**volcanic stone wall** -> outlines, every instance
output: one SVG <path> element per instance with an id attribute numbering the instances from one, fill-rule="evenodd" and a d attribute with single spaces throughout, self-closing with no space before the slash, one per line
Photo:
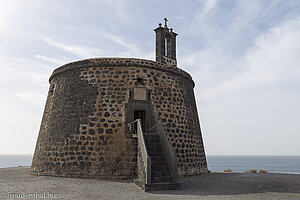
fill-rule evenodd
<path id="1" fill-rule="evenodd" d="M 156 121 L 161 118 L 170 142 L 179 161 L 179 175 L 192 175 L 207 172 L 207 166 L 193 90 L 194 84 L 189 74 L 174 66 L 169 66 L 153 61 L 129 58 L 100 58 L 80 61 L 65 65 L 55 70 L 50 78 L 50 87 L 32 164 L 32 173 L 40 175 L 48 175 L 76 177 L 111 178 L 119 179 L 137 177 L 137 143 L 136 139 L 125 133 L 127 126 L 125 122 L 125 105 L 128 101 L 130 89 L 134 88 L 137 78 L 142 78 L 151 92 L 151 101 L 153 109 L 153 117 Z"/>

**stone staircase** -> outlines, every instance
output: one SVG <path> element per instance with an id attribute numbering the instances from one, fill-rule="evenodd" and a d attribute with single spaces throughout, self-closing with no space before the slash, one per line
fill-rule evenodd
<path id="1" fill-rule="evenodd" d="M 146 147 L 149 155 L 151 159 L 151 183 L 145 186 L 145 190 L 172 190 L 179 189 L 180 185 L 180 183 L 174 183 L 174 177 L 173 177 L 171 172 L 170 167 L 167 162 L 160 142 L 159 135 L 153 133 L 149 134 L 145 133 L 144 136 Z"/>
<path id="2" fill-rule="evenodd" d="M 137 169 L 137 177 L 134 181 L 138 186 L 142 187 L 145 191 L 166 190 L 171 190 L 180 189 L 180 184 L 178 181 L 178 159 L 174 154 L 168 138 L 165 132 L 161 121 L 159 120 L 156 125 L 148 131 L 152 133 L 143 133 L 140 119 L 138 119 L 130 124 L 136 123 L 136 133 L 132 137 L 137 139 L 138 144 Z"/>

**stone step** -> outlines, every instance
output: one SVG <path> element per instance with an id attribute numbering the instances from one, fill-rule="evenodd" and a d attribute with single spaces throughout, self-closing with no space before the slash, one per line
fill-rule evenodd
<path id="1" fill-rule="evenodd" d="M 160 142 L 159 138 L 146 138 L 145 142 L 149 144 L 151 143 L 152 144 L 160 144 Z"/>
<path id="2" fill-rule="evenodd" d="M 159 156 L 164 157 L 164 151 L 163 153 L 162 149 L 151 149 L 151 150 L 148 148 L 147 147 L 147 151 L 150 155 L 154 155 L 155 157 L 155 155 Z"/>
<path id="3" fill-rule="evenodd" d="M 136 184 L 141 187 L 146 191 L 155 191 L 172 190 L 176 190 L 180 189 L 180 183 L 174 183 L 166 182 L 154 183 L 146 184 L 136 179 L 135 181 L 134 179 L 135 184 Z"/>
<path id="4" fill-rule="evenodd" d="M 156 183 L 146 184 L 142 187 L 146 190 L 144 191 L 153 191 L 170 190 L 176 190 L 180 189 L 180 183 L 170 183 L 167 182 L 163 183 Z"/>
<path id="5" fill-rule="evenodd" d="M 171 172 L 169 171 L 154 171 L 156 170 L 152 171 L 151 169 L 151 177 L 158 177 L 171 176 L 172 178 Z"/>
<path id="6" fill-rule="evenodd" d="M 160 145 L 152 145 L 146 144 L 146 147 L 148 151 L 151 151 L 153 149 L 162 149 Z"/>
<path id="7" fill-rule="evenodd" d="M 160 143 L 159 142 L 157 143 L 152 143 L 145 141 L 146 146 L 150 146 L 153 147 L 151 146 L 156 147 L 161 147 Z"/>
<path id="8" fill-rule="evenodd" d="M 153 152 L 159 152 L 163 153 L 163 151 L 161 147 L 154 147 L 156 148 L 150 147 L 146 147 L 148 152 L 150 153 Z"/>
<path id="9" fill-rule="evenodd" d="M 146 146 L 153 147 L 161 147 L 160 143 L 150 143 L 146 142 Z"/>
<path id="10" fill-rule="evenodd" d="M 150 150 L 149 152 L 147 148 L 148 154 L 151 156 L 149 157 L 160 157 L 165 158 L 164 153 L 165 152 L 159 151 L 159 149 L 155 149 L 151 151 Z"/>
<path id="11" fill-rule="evenodd" d="M 151 158 L 151 182 L 150 184 L 146 184 L 138 181 L 136 181 L 136 185 L 137 184 L 145 189 L 145 191 L 171 190 L 179 189 L 181 184 L 177 183 L 173 183 L 173 177 L 171 174 L 171 172 L 167 162 L 162 148 L 160 142 L 159 135 L 155 134 L 145 134 L 144 137 L 146 145 L 146 148 L 148 153 Z"/>
<path id="12" fill-rule="evenodd" d="M 148 139 L 149 138 L 154 139 L 159 138 L 159 135 L 155 134 L 146 134 L 145 133 L 144 138 Z"/>
<path id="13" fill-rule="evenodd" d="M 164 153 L 162 152 L 149 152 L 147 153 L 151 156 L 149 157 L 160 157 L 164 158 Z"/>
<path id="14" fill-rule="evenodd" d="M 152 183 L 165 182 L 171 182 L 169 183 L 173 182 L 173 177 L 169 176 L 162 176 L 158 177 L 151 177 L 151 181 Z"/>
<path id="15" fill-rule="evenodd" d="M 151 164 L 153 166 L 168 166 L 166 161 L 152 161 Z"/>
<path id="16" fill-rule="evenodd" d="M 168 167 L 168 165 L 164 163 L 152 164 L 151 162 L 151 166 L 152 168 L 159 167 L 164 167 L 164 166 Z"/>
<path id="17" fill-rule="evenodd" d="M 165 161 L 165 157 L 163 156 L 149 156 L 151 157 L 151 161 Z"/>
<path id="18" fill-rule="evenodd" d="M 150 153 L 156 153 L 154 152 L 159 153 L 163 153 L 162 148 L 161 147 L 157 148 L 153 148 L 149 147 L 151 148 L 147 147 L 147 151 Z"/>
<path id="19" fill-rule="evenodd" d="M 151 171 L 151 176 L 154 177 L 169 176 L 171 176 L 171 172 L 169 171 Z"/>
<path id="20" fill-rule="evenodd" d="M 151 171 L 164 172 L 165 172 L 169 171 L 169 167 L 167 166 L 151 166 Z"/>

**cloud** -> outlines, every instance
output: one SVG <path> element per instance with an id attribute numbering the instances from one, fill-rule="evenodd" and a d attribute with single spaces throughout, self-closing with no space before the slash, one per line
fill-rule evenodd
<path id="1" fill-rule="evenodd" d="M 133 1 L 129 2 L 126 0 L 94 0 L 94 1 L 110 7 L 114 9 L 116 14 L 119 18 L 121 20 L 125 22 L 129 22 L 130 17 L 128 12 L 125 11 L 129 10 L 127 8 L 128 5 L 133 5 L 134 3 Z"/>
<path id="2" fill-rule="evenodd" d="M 35 55 L 36 58 L 43 61 L 54 63 L 54 64 L 61 65 L 67 62 L 68 61 L 60 60 L 56 59 L 42 55 L 36 54 L 38 55 Z"/>
<path id="3" fill-rule="evenodd" d="M 0 153 L 18 154 L 23 153 L 33 153 L 36 139 L 46 98 L 48 86 L 48 79 L 51 72 L 51 68 L 40 61 L 28 59 L 14 58 L 0 58 L 1 67 L 0 68 L 0 108 L 1 112 L 0 119 L 2 123 L 2 130 L 0 134 L 1 139 L 0 142 Z"/>
<path id="4" fill-rule="evenodd" d="M 42 108 L 44 105 L 44 101 L 42 101 L 45 97 L 45 92 L 29 91 L 25 91 L 23 92 L 18 92 L 13 94 L 13 96 L 17 97 L 17 98 L 19 101 L 34 107 Z"/>
<path id="5" fill-rule="evenodd" d="M 6 101 L 6 105 L 10 102 L 16 105 L 11 107 L 16 107 L 22 105 L 19 109 L 19 112 L 29 110 L 33 107 L 33 111 L 37 107 L 42 108 L 43 106 L 44 100 L 48 86 L 48 79 L 52 68 L 47 68 L 47 65 L 42 64 L 42 63 L 25 59 L 8 58 L 6 59 L 0 59 L 1 65 L 6 67 L 0 68 L 0 98 L 5 99 L 11 99 Z"/>
<path id="6" fill-rule="evenodd" d="M 244 56 L 238 57 L 228 56 L 236 59 L 236 63 L 232 66 L 226 66 L 231 60 L 225 61 L 224 64 L 213 62 L 207 62 L 207 66 L 201 68 L 197 73 L 202 73 L 203 80 L 196 75 L 197 83 L 201 85 L 197 87 L 196 92 L 198 99 L 198 105 L 204 129 L 206 141 L 206 145 L 210 147 L 209 154 L 219 154 L 217 149 L 226 148 L 226 154 L 237 154 L 238 144 L 233 147 L 224 147 L 222 143 L 214 141 L 217 136 L 220 141 L 232 142 L 234 137 L 241 145 L 238 153 L 243 154 L 251 154 L 249 150 L 254 143 L 256 148 L 252 150 L 252 154 L 299 154 L 300 150 L 297 143 L 297 133 L 300 129 L 298 118 L 300 114 L 299 101 L 300 103 L 300 94 L 296 91 L 300 91 L 300 71 L 299 64 L 300 42 L 300 17 L 281 24 L 268 30 L 256 38 L 254 44 Z M 298 151 L 294 152 L 290 151 L 281 146 L 282 143 L 289 143 L 289 148 Z M 229 73 L 220 69 L 220 65 L 223 68 L 229 68 Z M 198 54 L 205 58 L 203 51 Z M 222 77 L 226 76 L 226 79 L 219 79 L 218 76 Z M 209 84 L 212 78 L 216 82 Z M 275 139 L 278 137 L 282 138 L 279 140 Z M 217 51 L 215 56 L 219 55 Z"/>
<path id="7" fill-rule="evenodd" d="M 66 52 L 72 53 L 82 59 L 94 57 L 101 57 L 109 55 L 117 56 L 136 57 L 149 58 L 150 60 L 153 56 L 153 51 L 149 52 L 144 52 L 135 45 L 131 43 L 127 42 L 120 36 L 105 32 L 98 32 L 98 37 L 102 37 L 111 41 L 109 42 L 102 43 L 103 49 L 95 48 L 86 46 L 74 45 L 70 45 L 60 42 L 58 42 L 50 38 L 46 37 L 43 38 L 45 42 L 51 46 L 58 48 Z M 41 60 L 51 62 L 57 64 L 61 64 L 66 62 L 66 61 L 54 59 L 49 57 L 37 54 L 35 57 Z M 111 42 L 117 45 L 119 49 L 114 49 Z M 104 48 L 105 45 L 108 48 Z M 123 47 L 123 51 L 122 48 L 120 48 Z"/>
<path id="8" fill-rule="evenodd" d="M 198 109 L 200 114 L 204 140 L 206 145 L 208 154 L 274 154 L 282 155 L 287 154 L 299 155 L 300 150 L 296 142 L 300 128 L 298 124 L 300 94 L 295 91 L 300 91 L 299 53 L 300 49 L 300 18 L 295 5 L 294 11 L 285 12 L 291 3 L 284 4 L 280 1 L 263 4 L 257 0 L 250 4 L 238 1 L 230 5 L 223 2 L 218 2 L 204 13 L 205 7 L 210 8 L 205 4 L 195 12 L 194 18 L 190 23 L 190 29 L 185 37 L 196 42 L 188 46 L 189 50 L 180 55 L 179 62 L 193 77 L 196 84 L 195 91 Z M 282 145 L 289 143 L 289 147 Z M 285 138 L 281 137 L 284 132 Z"/>
<path id="9" fill-rule="evenodd" d="M 264 87 L 272 87 L 272 84 L 278 84 L 278 82 L 288 82 L 295 79 L 300 76 L 299 60 L 300 46 L 300 40 L 298 36 L 300 35 L 300 18 L 289 21 L 279 27 L 275 27 L 258 37 L 255 41 L 255 46 L 241 59 L 242 65 L 247 66 L 247 70 L 240 75 L 218 84 L 217 86 L 210 88 L 202 94 L 202 98 L 214 98 L 219 95 L 237 92 L 244 90 L 247 88 Z"/>
<path id="10" fill-rule="evenodd" d="M 148 59 L 152 59 L 154 54 L 154 51 L 146 52 L 142 50 L 136 45 L 133 43 L 132 43 L 125 41 L 123 37 L 118 35 L 110 34 L 112 33 L 105 32 L 101 31 L 103 32 L 98 32 L 98 35 L 104 38 L 108 39 L 119 46 L 118 49 L 120 49 L 120 46 L 124 47 L 125 51 L 123 51 L 115 52 L 115 56 L 135 57 L 145 58 Z"/>
<path id="11" fill-rule="evenodd" d="M 7 28 L 10 23 L 7 23 L 12 21 L 9 16 L 13 15 L 15 11 L 16 11 L 18 7 L 16 2 L 10 1 L 0 1 L 0 30 L 3 31 L 7 31 Z"/>
<path id="12" fill-rule="evenodd" d="M 203 8 L 199 11 L 197 12 L 196 17 L 199 18 L 203 18 L 217 6 L 218 2 L 218 0 L 206 0 L 203 4 Z"/>
<path id="13" fill-rule="evenodd" d="M 61 42 L 58 42 L 48 37 L 43 37 L 44 41 L 51 46 L 56 47 L 62 50 L 73 54 L 80 57 L 81 58 L 98 57 L 102 55 L 102 51 L 100 49 L 89 47 L 73 45 L 69 45 Z"/>
<path id="14" fill-rule="evenodd" d="M 126 48 L 129 51 L 134 54 L 139 54 L 140 52 L 140 51 L 136 45 L 126 42 L 124 40 L 121 36 L 110 34 L 112 33 L 101 32 L 103 33 L 100 33 L 101 36 L 106 38 L 109 39 L 117 44 L 122 46 Z"/>
<path id="15" fill-rule="evenodd" d="M 1 112 L 0 119 L 2 123 L 2 128 L 0 134 L 1 139 L 0 142 L 0 150 L 1 154 L 32 154 L 34 151 L 35 144 L 39 128 L 40 122 L 42 115 L 42 107 L 34 110 L 30 106 L 30 110 L 25 108 L 29 106 L 21 103 L 11 96 L 7 95 L 0 95 L 0 108 Z M 34 100 L 37 101 L 38 99 Z"/>
<path id="16" fill-rule="evenodd" d="M 250 154 L 255 147 L 257 154 L 263 154 L 265 149 L 271 154 L 279 154 L 283 152 L 293 153 L 300 150 L 295 141 L 300 141 L 296 136 L 300 129 L 298 121 L 299 111 L 299 70 L 298 64 L 299 46 L 299 17 L 300 1 L 274 1 L 264 2 L 256 0 L 250 2 L 234 0 L 230 1 L 206 0 L 192 1 L 183 4 L 179 1 L 165 1 L 159 2 L 149 1 L 105 0 L 77 1 L 71 5 L 61 1 L 54 1 L 38 4 L 31 0 L 22 5 L 16 0 L 0 1 L 0 42 L 0 83 L 1 119 L 4 125 L 2 135 L 32 135 L 36 133 L 40 122 L 47 93 L 49 76 L 57 65 L 78 59 L 107 56 L 154 58 L 152 29 L 166 14 L 175 23 L 174 27 L 179 34 L 177 46 L 179 67 L 182 67 L 192 75 L 196 83 L 195 92 L 203 129 L 205 143 L 209 154 Z M 11 152 L 15 149 L 13 137 L 11 137 L 11 143 L 1 148 L 0 152 Z M 12 128 L 17 119 L 19 127 Z M 21 138 L 28 142 L 28 136 Z M 286 137 L 281 137 L 283 132 Z"/>

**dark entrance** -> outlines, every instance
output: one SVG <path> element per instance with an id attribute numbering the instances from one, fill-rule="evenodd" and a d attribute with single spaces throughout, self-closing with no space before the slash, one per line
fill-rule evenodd
<path id="1" fill-rule="evenodd" d="M 126 134 L 132 134 L 136 133 L 136 123 L 131 123 L 139 118 L 141 121 L 141 127 L 143 132 L 146 132 L 151 128 L 153 120 L 152 111 L 153 113 L 153 108 L 151 104 L 151 100 L 149 99 L 150 95 L 150 90 L 146 90 L 145 94 L 149 94 L 146 96 L 148 96 L 146 100 L 138 100 L 134 99 L 135 96 L 134 89 L 133 89 L 129 91 L 129 96 L 128 103 L 125 104 L 125 122 L 128 127 L 126 130 Z M 139 92 L 141 91 L 136 91 Z"/>
<path id="2" fill-rule="evenodd" d="M 134 120 L 139 119 L 141 120 L 142 131 L 145 132 L 145 120 L 146 122 L 145 117 L 145 110 L 134 110 Z"/>

